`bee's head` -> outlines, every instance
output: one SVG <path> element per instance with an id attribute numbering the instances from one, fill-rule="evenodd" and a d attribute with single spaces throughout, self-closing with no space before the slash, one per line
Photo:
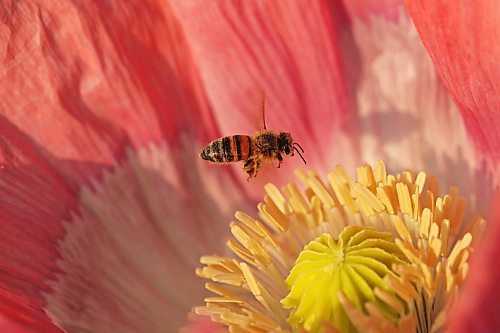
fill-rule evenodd
<path id="1" fill-rule="evenodd" d="M 293 150 L 293 140 L 290 133 L 288 132 L 280 132 L 279 134 L 279 138 L 278 142 L 279 148 L 280 151 L 287 155 L 293 156 L 294 151 Z"/>
<path id="2" fill-rule="evenodd" d="M 294 155 L 294 151 L 296 151 L 299 155 L 305 164 L 307 163 L 306 162 L 301 153 L 302 152 L 303 153 L 304 151 L 301 146 L 297 143 L 294 143 L 290 133 L 288 132 L 280 132 L 279 135 L 278 143 L 280 152 L 284 153 L 285 155 L 292 156 Z"/>

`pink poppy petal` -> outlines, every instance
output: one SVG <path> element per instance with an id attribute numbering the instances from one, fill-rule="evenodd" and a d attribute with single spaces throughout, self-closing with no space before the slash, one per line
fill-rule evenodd
<path id="1" fill-rule="evenodd" d="M 39 164 L 35 165 L 4 166 L 0 171 L 0 265 L 1 269 L 0 280 L 0 312 L 26 326 L 40 329 L 45 332 L 52 332 L 59 331 L 50 322 L 42 309 L 44 302 L 40 293 L 49 290 L 46 282 L 56 271 L 55 261 L 58 255 L 55 246 L 55 241 L 64 233 L 60 223 L 67 215 L 68 207 L 74 207 L 74 198 L 70 189 L 52 169 L 42 160 L 38 160 Z"/>
<path id="2" fill-rule="evenodd" d="M 0 332 L 13 333 L 34 333 L 35 331 L 22 326 L 21 325 L 10 320 L 6 317 L 0 314 Z M 51 332 L 49 327 L 38 327 L 38 329 L 42 330 L 45 332 Z"/>
<path id="3" fill-rule="evenodd" d="M 250 209 L 240 191 L 231 180 L 219 173 L 211 178 L 207 177 L 195 152 L 197 148 L 195 142 L 186 142 L 185 146 L 172 149 L 165 145 L 160 147 L 152 146 L 139 152 L 128 151 L 126 160 L 118 167 L 92 183 L 92 187 L 84 187 L 78 200 L 78 215 L 73 215 L 65 225 L 66 234 L 59 244 L 60 259 L 57 264 L 60 271 L 50 283 L 52 289 L 44 293 L 47 303 L 46 309 L 53 321 L 66 330 L 78 329 L 91 332 L 175 332 L 187 322 L 187 315 L 193 306 L 201 304 L 206 293 L 203 287 L 203 281 L 195 275 L 195 268 L 199 266 L 199 256 L 209 253 L 223 253 L 224 244 L 228 237 L 227 225 L 232 216 L 234 207 Z"/>
<path id="4" fill-rule="evenodd" d="M 181 132 L 189 132 L 205 141 L 215 132 L 197 75 L 181 30 L 168 4 L 163 1 L 137 1 L 124 3 L 85 1 L 76 3 L 55 1 L 34 2 L 30 1 L 8 3 L 1 8 L 0 45 L 0 112 L 12 127 L 27 135 L 26 144 L 34 145 L 38 152 L 66 176 L 80 180 L 99 174 L 98 164 L 113 164 L 123 153 L 126 146 L 140 146 L 151 141 L 159 142 L 163 137 L 175 144 Z M 75 169 L 73 165 L 54 163 L 58 159 L 84 161 L 97 164 L 86 169 Z"/>
<path id="5" fill-rule="evenodd" d="M 264 94 L 266 99 L 266 123 L 268 128 L 280 131 L 290 131 L 295 140 L 304 146 L 307 162 L 317 168 L 330 166 L 328 157 L 336 153 L 335 147 L 332 143 L 340 126 L 350 111 L 350 107 L 344 79 L 343 66 L 339 58 L 338 35 L 332 20 L 332 10 L 326 1 L 301 1 L 287 2 L 269 1 L 174 1 L 176 11 L 193 49 L 193 55 L 200 68 L 202 78 L 213 106 L 219 128 L 222 134 L 252 134 L 263 125 L 259 122 L 261 100 Z M 269 165 L 250 186 L 262 187 L 262 182 L 290 179 L 292 170 L 303 164 L 298 156 L 293 159 L 286 159 L 279 171 Z M 246 182 L 245 177 L 242 173 L 241 180 Z"/>
<path id="6" fill-rule="evenodd" d="M 466 123 L 469 133 L 473 136 L 479 151 L 485 155 L 498 175 L 498 163 L 500 159 L 500 65 L 500 25 L 498 21 L 500 14 L 500 3 L 495 0 L 489 0 L 478 2 L 461 2 L 408 0 L 407 4 L 418 31 L 437 68 L 441 78 L 458 105 Z"/>
<path id="7" fill-rule="evenodd" d="M 37 332 L 58 333 L 63 332 L 51 322 L 48 321 L 46 315 L 38 309 L 30 308 L 27 304 L 26 297 L 22 296 L 18 298 L 23 298 L 24 305 L 19 303 L 17 300 L 2 295 L 0 298 L 0 332 L 17 333 L 33 333 Z"/>

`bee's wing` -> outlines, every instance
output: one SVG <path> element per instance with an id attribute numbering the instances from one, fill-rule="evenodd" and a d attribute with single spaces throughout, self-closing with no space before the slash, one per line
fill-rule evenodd
<path id="1" fill-rule="evenodd" d="M 265 113 L 265 97 L 266 99 L 265 93 L 266 92 L 262 91 L 261 103 L 260 108 L 261 106 L 261 118 L 263 129 L 266 130 Z"/>
<path id="2" fill-rule="evenodd" d="M 262 90 L 260 95 L 260 99 L 258 112 L 255 112 L 254 115 L 253 124 L 256 131 L 262 131 L 267 129 L 266 125 L 265 110 L 265 102 L 266 98 L 264 90 Z"/>

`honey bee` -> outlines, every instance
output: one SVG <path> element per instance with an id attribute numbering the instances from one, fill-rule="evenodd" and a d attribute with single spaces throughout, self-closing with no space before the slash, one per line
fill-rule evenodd
<path id="1" fill-rule="evenodd" d="M 222 164 L 244 161 L 243 169 L 248 175 L 247 180 L 258 175 L 262 162 L 269 161 L 278 160 L 278 169 L 283 161 L 283 156 L 293 156 L 296 151 L 306 165 L 306 161 L 302 155 L 304 151 L 300 144 L 294 142 L 289 132 L 275 132 L 266 128 L 263 101 L 262 109 L 263 130 L 256 132 L 253 136 L 243 135 L 233 135 L 220 138 L 209 143 L 201 152 L 199 156 L 203 159 L 213 163 Z"/>

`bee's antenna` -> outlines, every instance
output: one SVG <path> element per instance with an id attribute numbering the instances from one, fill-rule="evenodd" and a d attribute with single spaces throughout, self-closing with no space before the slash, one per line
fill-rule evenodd
<path id="1" fill-rule="evenodd" d="M 302 153 L 304 153 L 304 150 L 301 146 L 301 145 L 295 142 L 293 143 L 294 147 L 295 145 L 299 147 Z M 297 150 L 295 147 L 294 148 Z"/>
<path id="2" fill-rule="evenodd" d="M 299 155 L 303 161 L 305 165 L 307 164 L 306 161 L 299 150 L 296 147 L 294 143 L 294 149 Z M 304 151 L 301 146 L 297 144 L 300 148 L 302 151 L 303 153 Z"/>

